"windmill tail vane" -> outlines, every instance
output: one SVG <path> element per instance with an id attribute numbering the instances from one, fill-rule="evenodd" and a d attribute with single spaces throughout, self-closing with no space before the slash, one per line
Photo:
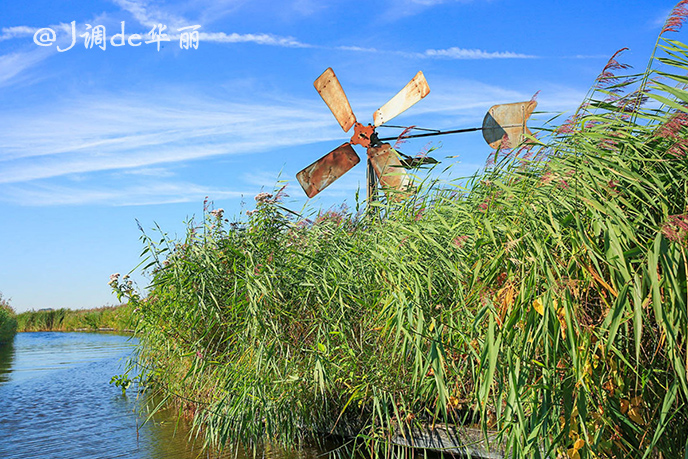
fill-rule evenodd
<path id="1" fill-rule="evenodd" d="M 418 72 L 399 92 L 373 114 L 373 123 L 364 125 L 357 120 L 342 87 L 333 70 L 329 68 L 314 81 L 314 86 L 344 131 L 354 130 L 350 140 L 331 151 L 299 172 L 297 178 L 308 197 L 312 198 L 358 164 L 361 160 L 352 145 L 359 145 L 366 149 L 368 201 L 374 199 L 379 184 L 387 191 L 393 191 L 388 196 L 397 199 L 410 189 L 411 180 L 404 168 L 417 164 L 414 159 L 402 154 L 401 160 L 397 153 L 386 141 L 399 138 L 378 138 L 376 129 L 410 108 L 429 94 L 430 89 L 422 72 Z M 485 141 L 493 148 L 498 148 L 504 138 L 512 145 L 520 143 L 525 136 L 530 134 L 526 123 L 537 104 L 534 100 L 529 102 L 495 105 L 488 110 L 481 127 L 446 131 L 430 130 L 426 133 L 402 136 L 408 138 L 424 137 L 482 130 Z M 431 158 L 424 158 L 421 163 L 437 162 Z"/>

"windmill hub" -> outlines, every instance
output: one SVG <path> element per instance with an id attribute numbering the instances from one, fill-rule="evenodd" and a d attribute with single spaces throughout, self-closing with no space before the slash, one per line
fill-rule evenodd
<path id="1" fill-rule="evenodd" d="M 360 123 L 356 122 L 354 125 L 354 133 L 350 139 L 350 143 L 360 145 L 365 148 L 369 147 L 371 143 L 371 137 L 375 132 L 375 127 L 370 124 L 365 126 Z"/>

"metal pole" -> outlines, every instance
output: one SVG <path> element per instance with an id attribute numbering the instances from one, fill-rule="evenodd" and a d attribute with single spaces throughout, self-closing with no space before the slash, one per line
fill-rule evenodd
<path id="1" fill-rule="evenodd" d="M 368 204 L 376 199 L 377 177 L 374 170 L 371 162 L 369 158 L 367 158 L 366 161 L 367 196 Z"/>

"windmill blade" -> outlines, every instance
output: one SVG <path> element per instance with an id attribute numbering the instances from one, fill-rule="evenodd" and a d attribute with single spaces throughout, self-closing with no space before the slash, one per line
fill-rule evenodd
<path id="1" fill-rule="evenodd" d="M 350 143 L 345 143 L 313 163 L 299 172 L 296 177 L 309 198 L 312 198 L 360 162 L 360 160 Z"/>
<path id="2" fill-rule="evenodd" d="M 404 192 L 408 190 L 410 183 L 410 177 L 406 172 L 396 154 L 388 143 L 384 143 L 378 146 L 369 147 L 367 151 L 368 157 L 377 176 L 383 188 Z"/>
<path id="3" fill-rule="evenodd" d="M 507 104 L 495 105 L 490 108 L 483 121 L 482 130 L 483 136 L 486 141 L 492 148 L 496 149 L 502 146 L 503 139 L 506 139 L 508 143 L 508 148 L 512 148 L 523 142 L 525 135 L 533 135 L 527 126 L 527 121 L 536 107 L 538 102 L 532 101 Z"/>
<path id="4" fill-rule="evenodd" d="M 356 119 L 348 100 L 339 81 L 331 68 L 329 68 L 315 80 L 314 85 L 316 89 L 335 117 L 344 131 L 347 132 L 355 123 Z"/>
<path id="5" fill-rule="evenodd" d="M 420 70 L 416 75 L 405 87 L 383 106 L 375 112 L 373 116 L 374 120 L 374 126 L 379 126 L 397 116 L 409 108 L 429 94 L 430 90 L 423 73 Z"/>

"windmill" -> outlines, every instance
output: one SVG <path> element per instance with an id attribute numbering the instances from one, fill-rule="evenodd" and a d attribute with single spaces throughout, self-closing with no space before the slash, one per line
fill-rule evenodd
<path id="1" fill-rule="evenodd" d="M 374 198 L 378 182 L 386 189 L 402 193 L 408 190 L 411 180 L 403 167 L 412 162 L 414 158 L 406 157 L 403 164 L 390 144 L 383 142 L 397 138 L 379 138 L 375 129 L 402 113 L 429 94 L 430 89 L 422 72 L 418 72 L 403 89 L 373 114 L 373 124 L 364 125 L 357 121 L 340 83 L 332 69 L 328 69 L 314 81 L 314 86 L 344 131 L 348 132 L 353 126 L 354 131 L 350 140 L 336 148 L 299 172 L 297 178 L 308 197 L 312 198 L 359 163 L 360 159 L 352 145 L 359 145 L 367 149 L 367 192 L 369 201 Z M 486 141 L 491 147 L 497 149 L 505 139 L 512 145 L 516 145 L 522 141 L 525 135 L 530 135 L 526 123 L 537 104 L 534 100 L 528 102 L 494 105 L 488 110 L 481 127 L 446 131 L 431 130 L 425 133 L 412 135 L 405 135 L 404 138 L 424 137 L 481 130 Z"/>

